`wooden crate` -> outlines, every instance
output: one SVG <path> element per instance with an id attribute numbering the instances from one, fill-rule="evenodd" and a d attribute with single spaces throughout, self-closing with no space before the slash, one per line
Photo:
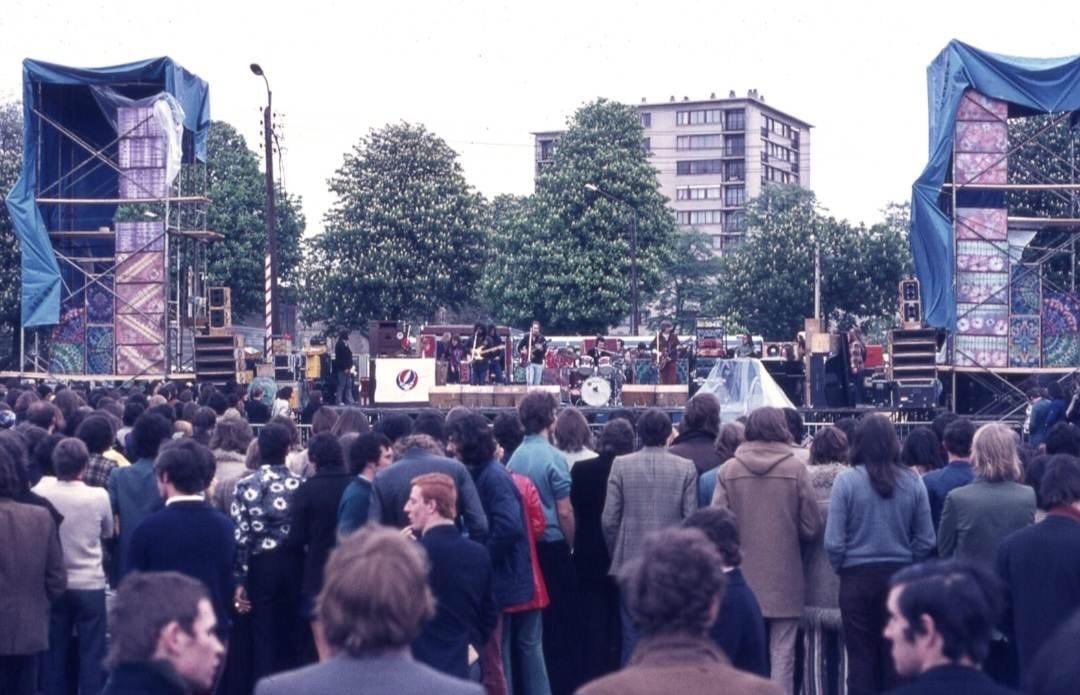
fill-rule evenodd
<path id="1" fill-rule="evenodd" d="M 677 384 L 673 385 L 659 385 L 655 386 L 655 402 L 656 406 L 669 408 L 676 407 L 683 407 L 686 403 L 688 399 L 688 386 L 685 384 Z"/>
<path id="2" fill-rule="evenodd" d="M 463 386 L 461 395 L 462 405 L 468 408 L 488 408 L 494 405 L 494 386 Z"/>
<path id="3" fill-rule="evenodd" d="M 650 407 L 656 405 L 656 385 L 646 384 L 627 384 L 623 386 L 621 394 L 622 404 L 627 407 Z"/>
<path id="4" fill-rule="evenodd" d="M 526 392 L 526 386 L 522 385 L 508 385 L 504 386 L 498 385 L 493 387 L 493 405 L 496 407 L 516 407 Z"/>
<path id="5" fill-rule="evenodd" d="M 462 385 L 445 385 L 443 386 L 433 386 L 429 391 L 429 402 L 432 407 L 436 408 L 449 410 L 462 404 Z"/>

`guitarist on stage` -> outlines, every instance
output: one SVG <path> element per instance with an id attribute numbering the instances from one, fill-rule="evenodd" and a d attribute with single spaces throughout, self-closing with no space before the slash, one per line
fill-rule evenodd
<path id="1" fill-rule="evenodd" d="M 485 353 L 484 358 L 487 364 L 487 370 L 495 384 L 505 384 L 504 371 L 505 352 L 504 343 L 498 335 L 495 323 L 488 323 L 484 344 Z"/>
<path id="2" fill-rule="evenodd" d="M 525 362 L 526 368 L 526 385 L 541 385 L 547 345 L 546 339 L 541 333 L 541 326 L 539 321 L 533 321 L 529 331 L 518 343 L 517 350 Z"/>
<path id="3" fill-rule="evenodd" d="M 487 385 L 488 364 L 483 355 L 483 351 L 487 337 L 487 328 L 483 323 L 477 322 L 474 326 L 472 335 L 467 346 L 469 350 L 469 385 Z"/>
<path id="4" fill-rule="evenodd" d="M 670 321 L 664 320 L 660 326 L 660 330 L 654 342 L 657 366 L 661 385 L 672 385 L 677 383 L 677 364 L 679 340 Z"/>

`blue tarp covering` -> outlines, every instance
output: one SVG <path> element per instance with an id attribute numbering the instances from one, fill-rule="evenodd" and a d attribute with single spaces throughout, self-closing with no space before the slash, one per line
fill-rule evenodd
<path id="1" fill-rule="evenodd" d="M 989 97 L 1009 102 L 1011 116 L 1080 110 L 1080 56 L 1052 59 L 1034 59 L 1003 56 L 979 50 L 953 39 L 928 68 L 929 116 L 929 163 L 913 185 L 910 240 L 917 276 L 921 285 L 924 319 L 932 326 L 953 329 L 956 319 L 956 304 L 953 288 L 955 262 L 952 225 L 949 216 L 939 205 L 941 190 L 948 174 L 953 146 L 956 118 L 963 92 L 969 88 Z"/>
<path id="2" fill-rule="evenodd" d="M 204 162 L 209 124 L 209 89 L 207 83 L 169 58 L 165 57 L 110 67 L 90 69 L 66 67 L 27 59 L 23 63 L 24 150 L 20 177 L 5 200 L 21 245 L 22 269 L 21 319 L 24 327 L 58 323 L 61 297 L 61 273 L 47 232 L 61 223 L 90 230 L 110 223 L 116 208 L 108 205 L 70 206 L 62 211 L 54 208 L 43 215 L 34 197 L 41 188 L 52 188 L 48 197 L 87 198 L 116 197 L 116 174 L 107 167 L 83 167 L 84 175 L 66 181 L 62 192 L 51 185 L 90 154 L 47 124 L 40 129 L 35 110 L 60 123 L 92 146 L 103 147 L 115 137 L 115 130 L 94 99 L 91 86 L 110 87 L 127 97 L 140 98 L 163 92 L 173 95 L 184 112 L 184 130 L 190 133 L 193 155 Z"/>

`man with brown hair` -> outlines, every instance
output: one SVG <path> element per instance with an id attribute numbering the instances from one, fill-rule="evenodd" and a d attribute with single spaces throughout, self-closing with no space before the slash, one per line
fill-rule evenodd
<path id="1" fill-rule="evenodd" d="M 422 625 L 434 615 L 434 600 L 427 582 L 427 564 L 419 544 L 406 540 L 397 532 L 385 528 L 365 527 L 343 539 L 329 557 L 317 609 L 334 657 L 322 663 L 264 679 L 256 687 L 256 695 L 293 695 L 309 692 L 325 695 L 403 695 L 414 693 L 436 693 L 448 695 L 482 695 L 480 686 L 449 677 L 413 660 L 409 653 L 409 645 L 420 633 Z"/>
<path id="2" fill-rule="evenodd" d="M 723 561 L 718 551 L 699 529 L 668 528 L 648 535 L 640 558 L 633 563 L 624 579 L 622 589 L 636 626 L 642 636 L 629 663 L 620 671 L 588 684 L 578 691 L 580 695 L 640 695 L 660 693 L 692 693 L 721 692 L 737 695 L 779 695 L 780 689 L 765 679 L 733 668 L 725 655 L 707 636 L 707 631 L 717 618 L 727 582 L 723 572 Z"/>
<path id="3" fill-rule="evenodd" d="M 444 474 L 430 473 L 413 478 L 411 493 L 404 507 L 410 522 L 409 531 L 417 537 L 427 552 L 430 563 L 429 581 L 436 600 L 437 609 L 434 619 L 427 623 L 412 645 L 413 654 L 418 660 L 446 673 L 461 678 L 468 677 L 468 648 L 471 643 L 480 652 L 496 626 L 498 614 L 492 590 L 493 574 L 490 556 L 485 547 L 462 536 L 453 522 L 457 503 L 457 492 L 453 479 Z"/>
<path id="4" fill-rule="evenodd" d="M 823 525 L 807 467 L 795 452 L 784 412 L 777 408 L 763 407 L 750 413 L 745 430 L 746 441 L 738 447 L 733 458 L 719 469 L 712 505 L 729 508 L 735 515 L 746 557 L 742 566 L 748 582 L 757 597 L 768 629 L 771 679 L 789 693 L 794 693 L 795 641 L 804 602 L 804 581 L 801 544 L 815 539 L 821 532 Z"/>

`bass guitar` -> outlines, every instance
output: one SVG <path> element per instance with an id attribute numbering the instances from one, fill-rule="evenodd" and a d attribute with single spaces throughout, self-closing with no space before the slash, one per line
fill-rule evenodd
<path id="1" fill-rule="evenodd" d="M 505 346 L 501 345 L 497 345 L 489 348 L 476 347 L 471 349 L 467 358 L 467 362 L 479 361 L 485 358 L 487 354 L 503 350 Z"/>

